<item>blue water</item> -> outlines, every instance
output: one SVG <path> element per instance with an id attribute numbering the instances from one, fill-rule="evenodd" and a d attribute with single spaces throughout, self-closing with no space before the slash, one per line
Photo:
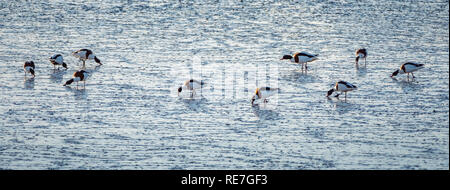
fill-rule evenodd
<path id="1" fill-rule="evenodd" d="M 301 1 L 171 1 L 110 1 L 92 2 L 55 0 L 51 1 L 0 1 L 0 169 L 333 169 L 449 169 L 449 1 L 325 1 L 321 0 Z M 84 88 L 62 86 L 82 64 L 69 53 L 82 48 L 92 49 L 105 65 L 98 67 L 94 61 L 88 61 L 86 70 L 92 72 Z M 308 64 L 308 73 L 302 72 L 299 66 L 279 60 L 285 54 L 291 54 L 299 51 L 319 54 L 319 59 Z M 269 98 L 267 105 L 251 106 L 250 99 L 256 88 L 261 86 L 279 87 L 281 92 Z M 325 98 L 326 92 L 339 80 L 344 80 L 358 86 L 358 90 L 347 93 L 347 99 Z M 186 92 L 177 97 L 177 88 L 191 77 L 208 83 L 192 100 Z M 416 80 L 408 79 L 405 74 L 390 79 L 391 73 L 408 61 L 425 64 L 425 68 L 415 72 Z M 61 53 L 70 68 L 66 70 L 55 71 L 47 58 L 57 53 Z M 354 66 L 355 52 L 359 47 L 368 49 L 367 65 Z M 36 65 L 36 77 L 24 76 L 23 63 L 32 59 Z"/>

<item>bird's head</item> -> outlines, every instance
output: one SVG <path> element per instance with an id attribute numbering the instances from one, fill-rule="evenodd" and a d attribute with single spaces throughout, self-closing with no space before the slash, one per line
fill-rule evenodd
<path id="1" fill-rule="evenodd" d="M 398 75 L 399 71 L 400 70 L 396 70 L 396 71 L 392 73 L 391 77 L 393 77 L 397 75 Z"/>

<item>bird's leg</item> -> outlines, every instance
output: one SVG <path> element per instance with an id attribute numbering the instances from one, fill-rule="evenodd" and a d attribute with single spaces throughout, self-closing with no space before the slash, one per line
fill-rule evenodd
<path id="1" fill-rule="evenodd" d="M 414 78 L 416 77 L 412 74 L 414 73 L 411 73 L 412 77 Z"/>
<path id="2" fill-rule="evenodd" d="M 345 92 L 345 100 L 347 96 L 347 92 Z"/>
<path id="3" fill-rule="evenodd" d="M 83 60 L 83 67 L 81 68 L 85 68 L 85 60 Z"/>
<path id="4" fill-rule="evenodd" d="M 307 70 L 308 66 L 307 68 L 307 63 L 305 63 L 305 70 Z"/>
<path id="5" fill-rule="evenodd" d="M 83 87 L 84 89 L 85 87 L 85 81 L 82 82 L 84 82 Z"/>

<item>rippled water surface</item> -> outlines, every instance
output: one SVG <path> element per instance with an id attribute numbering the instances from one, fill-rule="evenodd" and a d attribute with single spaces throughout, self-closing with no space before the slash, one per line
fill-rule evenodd
<path id="1" fill-rule="evenodd" d="M 49 0 L 45 1 L 0 1 L 0 169 L 449 169 L 449 1 L 325 1 L 321 0 L 301 1 L 170 1 L 106 1 L 94 2 Z M 81 65 L 70 53 L 81 48 L 92 49 L 105 65 L 97 67 L 95 62 L 87 61 L 87 69 L 91 74 L 84 88 L 62 86 Z M 309 64 L 308 72 L 304 72 L 296 65 L 280 60 L 283 55 L 303 51 L 319 54 L 319 59 Z M 326 93 L 337 80 L 345 80 L 358 86 L 358 90 L 348 93 L 347 99 L 325 98 Z M 271 97 L 266 105 L 251 106 L 250 97 L 258 86 L 280 87 L 279 93 Z M 388 76 L 407 60 L 425 64 L 425 68 L 416 72 L 414 81 L 401 74 L 393 79 Z M 177 88 L 190 77 L 205 81 L 207 85 L 191 99 L 188 93 L 177 94 Z M 62 54 L 69 66 L 68 70 L 55 71 L 47 58 L 57 53 Z M 355 52 L 357 48 L 366 48 L 368 52 L 367 65 L 354 66 Z M 36 78 L 24 77 L 23 63 L 32 59 L 36 64 Z"/>

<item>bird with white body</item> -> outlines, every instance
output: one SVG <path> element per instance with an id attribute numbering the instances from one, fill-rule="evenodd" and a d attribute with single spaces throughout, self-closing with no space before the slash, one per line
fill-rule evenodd
<path id="1" fill-rule="evenodd" d="M 298 52 L 292 55 L 285 55 L 279 60 L 290 60 L 290 62 L 298 64 L 302 64 L 302 71 L 304 66 L 306 70 L 307 68 L 307 63 L 310 62 L 314 61 L 318 59 L 318 54 L 313 54 L 305 52 Z"/>
<path id="2" fill-rule="evenodd" d="M 24 68 L 24 72 L 26 77 L 26 73 L 31 73 L 34 79 L 35 75 L 35 65 L 33 61 L 26 61 L 23 66 Z"/>
<path id="3" fill-rule="evenodd" d="M 94 55 L 92 51 L 88 49 L 81 49 L 72 53 L 73 56 L 80 59 L 82 62 L 83 60 L 83 68 L 85 68 L 85 61 L 94 59 L 93 60 L 100 65 L 102 65 L 101 61 L 98 59 L 96 55 Z"/>
<path id="4" fill-rule="evenodd" d="M 412 77 L 415 78 L 414 74 L 412 73 L 420 69 L 424 68 L 424 64 L 420 64 L 411 62 L 409 62 L 402 64 L 400 67 L 400 69 L 398 69 L 392 73 L 391 77 L 393 77 L 399 74 L 408 74 L 408 79 L 409 77 L 409 73 L 411 73 Z"/>
<path id="5" fill-rule="evenodd" d="M 359 63 L 359 59 L 365 58 L 364 59 L 365 64 L 366 66 L 367 51 L 367 50 L 363 48 L 364 49 L 358 49 L 356 52 L 356 56 L 355 61 L 357 65 Z"/>
<path id="6" fill-rule="evenodd" d="M 357 89 L 357 86 L 354 85 L 348 82 L 344 81 L 339 81 L 335 83 L 334 87 L 327 92 L 327 96 L 326 97 L 330 96 L 334 92 L 341 92 L 341 94 L 334 95 L 336 96 L 334 97 L 339 97 L 343 92 L 345 95 L 345 99 L 347 95 L 347 92 L 352 91 Z"/>
<path id="7" fill-rule="evenodd" d="M 267 98 L 275 94 L 279 91 L 279 88 L 263 87 L 259 87 L 261 88 L 257 88 L 254 95 L 252 97 L 251 102 L 253 106 L 255 104 L 253 103 L 257 100 L 264 100 L 264 103 L 266 103 L 268 102 Z"/>
<path id="8" fill-rule="evenodd" d="M 63 60 L 63 56 L 60 54 L 56 54 L 52 56 L 49 59 L 49 60 L 54 67 L 55 70 L 56 68 L 56 66 L 61 66 L 65 68 L 66 69 L 68 69 L 67 65 Z M 59 70 L 59 67 L 58 68 Z"/>
<path id="9" fill-rule="evenodd" d="M 83 81 L 84 83 L 83 87 L 85 87 L 85 82 L 88 76 L 89 76 L 87 71 L 82 70 L 81 70 L 74 72 L 73 77 L 73 78 L 67 81 L 66 82 L 63 86 L 65 86 L 69 85 L 74 82 L 77 82 L 77 89 L 78 87 L 78 82 Z"/>

